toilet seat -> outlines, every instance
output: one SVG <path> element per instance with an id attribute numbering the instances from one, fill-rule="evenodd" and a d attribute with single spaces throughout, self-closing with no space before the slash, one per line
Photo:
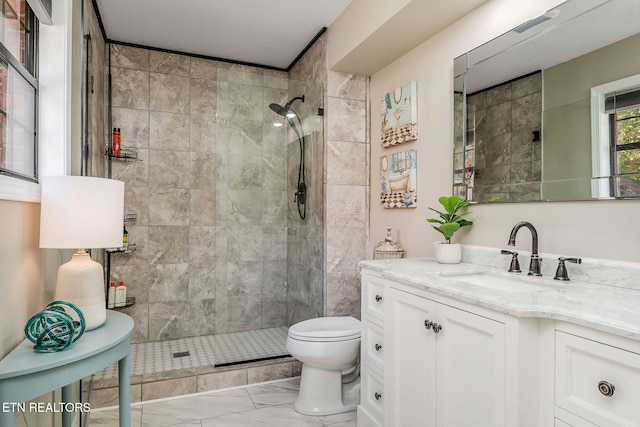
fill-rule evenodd
<path id="1" fill-rule="evenodd" d="M 311 319 L 297 323 L 289 328 L 288 335 L 290 338 L 302 341 L 329 342 L 332 341 L 343 341 L 355 339 L 359 339 L 361 335 L 361 324 L 359 320 L 349 316 L 343 317 L 324 317 Z"/>

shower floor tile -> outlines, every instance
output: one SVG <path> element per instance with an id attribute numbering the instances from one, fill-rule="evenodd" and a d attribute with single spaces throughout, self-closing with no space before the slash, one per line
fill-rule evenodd
<path id="1" fill-rule="evenodd" d="M 137 343 L 131 344 L 130 358 L 131 362 L 131 375 L 139 375 L 164 372 L 204 366 L 212 367 L 242 362 L 271 358 L 288 355 L 285 345 L 286 341 L 288 328 L 284 326 L 274 328 L 186 338 L 157 342 Z M 117 378 L 117 364 L 113 364 L 93 375 L 94 380 Z M 181 355 L 187 351 L 189 355 Z"/>
<path id="2" fill-rule="evenodd" d="M 256 360 L 288 355 L 285 345 L 288 331 L 287 326 L 272 328 L 232 333 L 215 335 L 214 357 L 216 366 L 244 361 Z"/>

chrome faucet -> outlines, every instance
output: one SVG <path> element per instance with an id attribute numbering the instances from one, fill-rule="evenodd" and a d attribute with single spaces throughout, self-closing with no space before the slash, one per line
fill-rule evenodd
<path id="1" fill-rule="evenodd" d="M 511 231 L 508 242 L 508 246 L 515 246 L 516 240 L 516 235 L 520 228 L 525 227 L 529 229 L 532 235 L 532 247 L 531 256 L 528 275 L 538 276 L 542 276 L 541 271 L 541 260 L 538 254 L 538 237 L 537 232 L 534 226 L 530 223 L 526 221 L 521 221 L 516 224 Z"/>

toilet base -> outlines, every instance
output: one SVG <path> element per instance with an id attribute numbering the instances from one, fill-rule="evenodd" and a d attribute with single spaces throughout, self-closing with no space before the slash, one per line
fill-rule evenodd
<path id="1" fill-rule="evenodd" d="M 360 380 L 359 376 L 349 383 L 342 384 L 342 376 L 340 371 L 328 371 L 309 366 L 303 365 L 301 375 L 299 393 L 294 405 L 294 409 L 298 412 L 305 415 L 314 415 L 318 416 L 335 414 L 355 410 L 360 401 Z"/>

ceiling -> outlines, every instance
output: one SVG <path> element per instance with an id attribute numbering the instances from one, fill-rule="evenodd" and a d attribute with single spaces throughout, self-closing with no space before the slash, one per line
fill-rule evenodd
<path id="1" fill-rule="evenodd" d="M 331 24 L 352 0 L 306 0 L 302 1 L 276 0 L 95 0 L 103 24 L 107 39 L 118 42 L 212 57 L 280 69 L 287 69 L 323 29 Z"/>

